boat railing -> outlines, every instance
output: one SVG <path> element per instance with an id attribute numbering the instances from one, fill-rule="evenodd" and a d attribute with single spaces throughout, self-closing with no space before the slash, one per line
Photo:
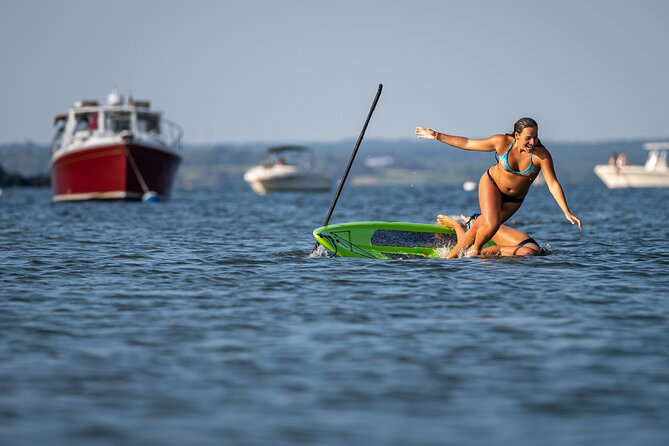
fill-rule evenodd
<path id="1" fill-rule="evenodd" d="M 161 118 L 161 132 L 167 140 L 169 146 L 173 147 L 178 150 L 182 149 L 183 130 L 181 126 L 174 122 L 165 118 Z"/>

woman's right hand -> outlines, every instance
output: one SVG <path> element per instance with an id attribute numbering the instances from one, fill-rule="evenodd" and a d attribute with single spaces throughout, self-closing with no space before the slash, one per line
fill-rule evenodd
<path id="1" fill-rule="evenodd" d="M 431 129 L 422 127 L 416 127 L 415 133 L 418 138 L 433 140 L 435 140 L 437 136 L 438 132 L 435 131 Z"/>

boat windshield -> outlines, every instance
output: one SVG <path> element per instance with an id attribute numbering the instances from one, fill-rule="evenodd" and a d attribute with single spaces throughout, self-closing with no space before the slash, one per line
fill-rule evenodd
<path id="1" fill-rule="evenodd" d="M 308 169 L 312 167 L 313 163 L 311 152 L 305 151 L 296 151 L 286 150 L 284 151 L 270 151 L 269 155 L 265 164 L 266 166 L 279 165 L 285 165 L 294 166 L 303 169 Z"/>
<path id="2" fill-rule="evenodd" d="M 159 124 L 160 120 L 158 114 L 144 113 L 137 113 L 137 128 L 138 132 L 143 133 L 149 133 L 160 134 L 160 128 Z"/>
<path id="3" fill-rule="evenodd" d="M 108 112 L 105 116 L 105 129 L 118 133 L 131 130 L 131 114 L 128 112 Z"/>
<path id="4" fill-rule="evenodd" d="M 60 148 L 65 130 L 65 124 L 66 122 L 64 118 L 57 120 L 55 125 L 54 132 L 51 143 L 52 151 L 56 151 Z"/>
<path id="5" fill-rule="evenodd" d="M 646 170 L 667 170 L 667 150 L 650 150 L 648 158 L 644 166 Z"/>

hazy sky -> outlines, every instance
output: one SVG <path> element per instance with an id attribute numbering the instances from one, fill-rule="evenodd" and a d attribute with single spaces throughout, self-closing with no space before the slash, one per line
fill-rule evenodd
<path id="1" fill-rule="evenodd" d="M 52 117 L 81 98 L 103 100 L 113 86 L 140 99 L 146 99 L 185 129 L 185 143 L 332 141 L 357 137 L 379 82 L 385 89 L 367 135 L 373 138 L 412 138 L 415 125 L 429 126 L 447 133 L 477 137 L 508 131 L 518 117 L 531 116 L 538 120 L 544 140 L 604 140 L 620 138 L 660 138 L 669 136 L 669 2 L 661 0 L 374 1 L 356 0 L 318 1 L 209 1 L 85 0 L 38 1 L 0 0 L 0 143 L 30 140 L 46 143 L 50 138 Z"/>

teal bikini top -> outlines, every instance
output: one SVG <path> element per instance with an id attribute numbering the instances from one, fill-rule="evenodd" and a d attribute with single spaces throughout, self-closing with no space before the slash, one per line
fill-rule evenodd
<path id="1" fill-rule="evenodd" d="M 528 176 L 540 170 L 540 167 L 533 164 L 532 160 L 533 150 L 530 153 L 530 163 L 527 169 L 523 171 L 517 171 L 510 167 L 508 160 L 508 155 L 516 140 L 514 139 L 509 148 L 503 155 L 499 156 L 496 153 L 495 155 L 498 160 L 503 166 L 507 170 L 512 173 L 519 175 Z"/>

